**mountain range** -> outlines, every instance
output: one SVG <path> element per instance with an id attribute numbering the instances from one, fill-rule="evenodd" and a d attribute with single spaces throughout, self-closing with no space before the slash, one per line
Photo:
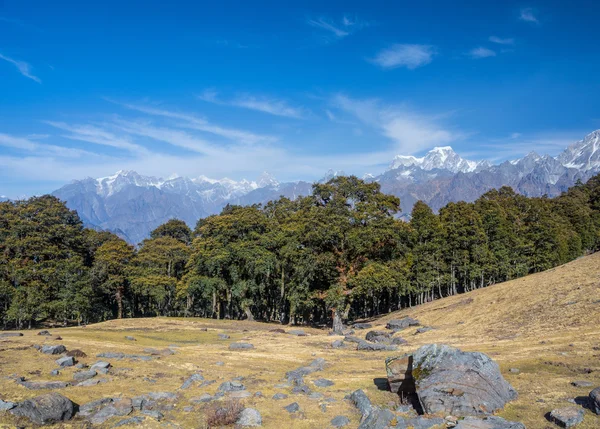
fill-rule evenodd
<path id="1" fill-rule="evenodd" d="M 227 204 L 244 204 L 264 203 L 282 196 L 293 198 L 311 193 L 312 182 L 302 181 L 281 183 L 267 173 L 263 173 L 256 181 L 223 179 L 217 180 L 201 176 L 194 178 L 174 176 L 166 179 L 144 176 L 132 171 L 120 171 L 110 177 L 78 179 L 52 193 L 66 202 L 68 207 L 76 210 L 86 226 L 112 231 L 132 243 L 139 243 L 157 226 L 173 218 L 182 219 L 193 228 L 198 219 L 217 213 Z M 584 182 L 594 175 L 600 173 L 600 130 L 596 130 L 567 148 L 556 157 L 539 155 L 533 152 L 522 158 L 494 165 L 487 161 L 473 161 L 461 158 L 451 147 L 436 147 L 422 157 L 398 155 L 391 162 L 387 170 L 378 175 L 366 175 L 365 180 L 379 182 L 383 192 L 401 197 L 402 217 L 407 218 L 415 202 L 422 199 L 436 211 L 451 201 L 473 201 L 488 190 L 507 185 L 519 193 L 527 196 L 558 195 L 580 180 Z M 344 173 L 329 171 L 322 181 Z"/>

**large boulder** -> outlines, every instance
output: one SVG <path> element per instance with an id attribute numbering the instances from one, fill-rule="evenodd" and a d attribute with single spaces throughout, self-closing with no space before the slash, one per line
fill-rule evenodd
<path id="1" fill-rule="evenodd" d="M 600 387 L 597 387 L 590 392 L 589 397 L 589 404 L 590 408 L 595 414 L 600 415 Z"/>
<path id="2" fill-rule="evenodd" d="M 405 317 L 401 319 L 392 319 L 386 324 L 386 328 L 395 331 L 405 329 L 411 326 L 417 326 L 421 323 L 419 321 L 410 317 Z"/>
<path id="3" fill-rule="evenodd" d="M 25 417 L 34 423 L 40 425 L 46 425 L 68 420 L 73 417 L 75 405 L 71 400 L 55 392 L 45 394 L 23 401 L 10 411 L 13 415 Z"/>
<path id="4" fill-rule="evenodd" d="M 408 355 L 393 360 L 387 359 L 386 364 L 390 386 L 398 391 L 409 394 L 415 393 L 425 413 L 460 416 L 468 416 L 489 415 L 502 408 L 508 402 L 517 398 L 517 393 L 503 377 L 497 364 L 485 354 L 477 352 L 464 352 L 456 348 L 446 345 L 431 344 L 419 348 L 412 356 Z M 414 392 L 405 389 L 409 389 L 414 382 Z"/>
<path id="5" fill-rule="evenodd" d="M 65 353 L 67 348 L 63 345 L 45 345 L 41 347 L 41 352 L 45 354 L 50 354 L 52 355 Z"/>
<path id="6" fill-rule="evenodd" d="M 374 331 L 369 331 L 366 335 L 366 340 L 371 342 L 378 343 L 382 343 L 389 342 L 390 340 L 391 334 L 388 332 L 380 331 L 372 330 Z"/>
<path id="7" fill-rule="evenodd" d="M 549 415 L 550 419 L 559 426 L 565 428 L 570 428 L 579 424 L 583 421 L 585 413 L 582 408 L 571 406 L 573 407 L 566 407 L 552 410 Z"/>
<path id="8" fill-rule="evenodd" d="M 242 427 L 258 427 L 262 425 L 262 417 L 260 413 L 256 409 L 252 408 L 245 408 L 240 414 L 236 424 Z"/>

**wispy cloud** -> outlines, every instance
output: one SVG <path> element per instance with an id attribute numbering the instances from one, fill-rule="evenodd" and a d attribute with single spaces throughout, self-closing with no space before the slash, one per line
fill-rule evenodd
<path id="1" fill-rule="evenodd" d="M 218 94 L 215 90 L 211 89 L 198 96 L 201 100 L 215 104 L 233 106 L 266 113 L 277 116 L 299 119 L 303 119 L 310 114 L 308 110 L 302 107 L 290 106 L 287 101 L 263 96 L 255 96 L 247 94 L 242 94 L 228 100 L 223 100 L 218 97 Z"/>
<path id="2" fill-rule="evenodd" d="M 495 36 L 490 36 L 488 40 L 493 43 L 499 44 L 502 45 L 512 45 L 516 42 L 514 38 L 502 38 Z"/>
<path id="3" fill-rule="evenodd" d="M 497 55 L 496 52 L 490 49 L 483 47 L 477 47 L 468 52 L 468 54 L 471 58 L 476 59 L 480 59 L 484 58 L 493 57 Z"/>
<path id="4" fill-rule="evenodd" d="M 540 20 L 536 17 L 535 12 L 533 8 L 527 7 L 529 8 L 524 8 L 520 10 L 520 13 L 519 20 L 527 22 L 536 24 L 540 24 Z"/>
<path id="5" fill-rule="evenodd" d="M 8 147 L 11 148 L 26 152 L 34 152 L 38 155 L 56 156 L 70 158 L 78 158 L 83 156 L 94 155 L 94 153 L 80 149 L 60 146 L 47 144 L 42 144 L 31 141 L 31 137 L 27 138 L 19 137 L 3 133 L 0 133 L 0 146 Z"/>
<path id="6" fill-rule="evenodd" d="M 400 67 L 405 67 L 412 70 L 431 63 L 436 51 L 434 47 L 430 45 L 412 44 L 395 44 L 388 48 L 382 50 L 370 61 L 385 69 L 392 69 Z"/>
<path id="7" fill-rule="evenodd" d="M 334 35 L 339 38 L 342 38 L 347 36 L 351 33 L 344 29 L 339 27 L 328 21 L 324 18 L 320 18 L 316 19 L 311 19 L 307 20 L 307 24 L 311 26 L 325 30 L 332 33 Z"/>
<path id="8" fill-rule="evenodd" d="M 14 65 L 21 74 L 26 77 L 33 80 L 38 83 L 42 83 L 41 79 L 36 76 L 32 74 L 32 68 L 30 64 L 26 62 L 13 59 L 2 54 L 0 54 L 0 59 L 8 62 Z"/>
<path id="9" fill-rule="evenodd" d="M 341 39 L 350 35 L 363 28 L 370 26 L 372 23 L 360 19 L 356 16 L 352 16 L 346 13 L 339 22 L 324 17 L 320 17 L 315 19 L 307 19 L 307 24 L 318 29 L 323 30 L 332 36 L 337 39 Z"/>

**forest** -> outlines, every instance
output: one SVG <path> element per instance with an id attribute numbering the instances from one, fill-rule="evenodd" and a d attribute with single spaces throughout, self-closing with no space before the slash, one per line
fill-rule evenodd
<path id="1" fill-rule="evenodd" d="M 199 220 L 193 231 L 183 221 L 171 220 L 157 228 L 136 248 L 112 233 L 85 228 L 77 214 L 51 195 L 0 203 L 0 316 L 2 329 L 55 325 L 86 324 L 115 318 L 166 316 L 246 319 L 297 324 L 330 325 L 338 332 L 344 323 L 400 309 L 542 271 L 600 249 L 600 174 L 584 184 L 580 182 L 557 198 L 529 198 L 515 193 L 510 187 L 489 191 L 472 203 L 460 202 L 447 204 L 436 214 L 423 202 L 415 203 L 409 223 L 398 219 L 399 198 L 382 193 L 378 183 L 367 183 L 353 176 L 335 178 L 326 183 L 314 183 L 312 195 L 291 200 L 284 197 L 261 206 L 226 206 L 220 214 Z"/>

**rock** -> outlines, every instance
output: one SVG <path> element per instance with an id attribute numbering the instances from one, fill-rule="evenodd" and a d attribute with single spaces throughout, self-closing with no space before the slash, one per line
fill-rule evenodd
<path id="1" fill-rule="evenodd" d="M 249 349 L 253 349 L 254 347 L 252 344 L 248 343 L 232 343 L 229 345 L 229 349 L 232 350 Z"/>
<path id="2" fill-rule="evenodd" d="M 67 356 L 75 357 L 79 358 L 83 358 L 87 357 L 87 354 L 82 351 L 78 349 L 74 349 L 76 350 L 71 350 L 66 353 Z"/>
<path id="3" fill-rule="evenodd" d="M 582 408 L 574 407 L 566 407 L 557 409 L 551 411 L 549 416 L 551 421 L 564 428 L 569 428 L 575 426 L 583 421 L 584 416 L 585 412 Z"/>
<path id="4" fill-rule="evenodd" d="M 305 394 L 307 395 L 311 393 L 310 389 L 304 384 L 303 384 L 293 387 L 292 392 L 294 394 Z"/>
<path id="5" fill-rule="evenodd" d="M 273 328 L 275 329 L 270 329 L 269 332 L 276 333 L 286 333 L 284 329 L 278 328 Z"/>
<path id="6" fill-rule="evenodd" d="M 108 367 L 109 369 L 111 365 L 109 362 L 103 361 L 98 361 L 92 365 L 90 369 L 98 371 L 101 370 L 108 370 Z"/>
<path id="7" fill-rule="evenodd" d="M 42 336 L 49 336 L 53 335 L 49 332 L 50 331 L 44 330 L 37 332 L 37 335 Z"/>
<path id="8" fill-rule="evenodd" d="M 294 413 L 299 411 L 300 409 L 299 403 L 295 402 L 284 407 L 284 409 L 290 413 Z"/>
<path id="9" fill-rule="evenodd" d="M 227 392 L 240 391 L 245 390 L 245 387 L 241 382 L 233 380 L 235 381 L 228 381 L 223 383 L 219 386 L 218 391 L 223 392 Z"/>
<path id="10" fill-rule="evenodd" d="M 114 428 L 127 425 L 135 426 L 141 424 L 145 419 L 144 417 L 140 416 L 137 416 L 129 418 L 120 421 L 113 426 L 113 428 Z"/>
<path id="11" fill-rule="evenodd" d="M 56 376 L 60 375 L 60 371 L 56 369 L 54 371 L 53 369 L 50 373 L 50 375 L 55 376 Z"/>
<path id="12" fill-rule="evenodd" d="M 357 337 L 349 335 L 348 335 L 344 337 L 344 341 L 355 343 L 358 343 L 365 341 Z"/>
<path id="13" fill-rule="evenodd" d="M 280 400 L 285 399 L 289 396 L 283 393 L 277 393 L 273 395 L 272 399 L 275 400 Z"/>
<path id="14" fill-rule="evenodd" d="M 420 334 L 433 330 L 433 328 L 431 327 L 421 327 L 416 330 L 415 335 Z"/>
<path id="15" fill-rule="evenodd" d="M 600 415 L 600 387 L 597 387 L 590 392 L 589 397 L 589 404 L 590 408 L 595 414 Z"/>
<path id="16" fill-rule="evenodd" d="M 362 330 L 367 329 L 371 329 L 372 327 L 372 325 L 368 323 L 356 323 L 351 326 L 355 329 Z"/>
<path id="17" fill-rule="evenodd" d="M 332 342 L 331 347 L 334 348 L 340 348 L 344 347 L 344 341 L 342 340 L 336 340 Z"/>
<path id="18" fill-rule="evenodd" d="M 169 356 L 175 354 L 175 353 L 176 352 L 171 349 L 167 348 L 160 350 L 159 350 L 152 348 L 145 348 L 143 351 L 154 356 Z"/>
<path id="19" fill-rule="evenodd" d="M 571 382 L 571 386 L 572 385 L 576 387 L 589 387 L 593 386 L 593 383 L 583 380 L 579 380 Z"/>
<path id="20" fill-rule="evenodd" d="M 164 416 L 160 411 L 154 410 L 143 410 L 142 412 L 143 414 L 151 417 L 158 421 L 161 421 L 164 417 Z"/>
<path id="21" fill-rule="evenodd" d="M 295 329 L 297 330 L 289 330 L 287 333 L 291 335 L 298 336 L 307 336 L 307 335 L 304 331 L 300 329 Z"/>
<path id="22" fill-rule="evenodd" d="M 96 376 L 97 374 L 96 370 L 91 369 L 90 370 L 84 371 L 80 371 L 73 374 L 73 379 L 77 381 L 84 381 L 92 378 Z"/>
<path id="23" fill-rule="evenodd" d="M 7 411 L 12 409 L 18 404 L 12 403 L 14 402 L 0 400 L 0 411 Z"/>
<path id="24" fill-rule="evenodd" d="M 94 386 L 100 384 L 105 383 L 109 381 L 108 379 L 102 379 L 92 378 L 83 381 L 77 384 L 77 386 L 84 387 Z"/>
<path id="25" fill-rule="evenodd" d="M 405 373 L 407 378 L 413 377 L 415 385 L 415 390 L 423 409 L 426 414 L 439 414 L 460 416 L 477 415 L 487 415 L 503 408 L 506 403 L 516 398 L 518 394 L 507 381 L 502 377 L 498 365 L 485 354 L 477 352 L 465 352 L 447 345 L 430 344 L 419 348 L 412 356 L 412 364 L 407 358 L 407 362 L 413 367 Z M 398 374 L 399 367 L 395 367 Z"/>
<path id="26" fill-rule="evenodd" d="M 238 426 L 245 427 L 258 427 L 262 425 L 262 417 L 260 413 L 256 409 L 252 408 L 245 408 L 240 414 L 238 419 L 236 423 Z"/>
<path id="27" fill-rule="evenodd" d="M 516 368 L 511 368 L 510 367 L 509 372 L 514 374 L 518 374 L 520 373 L 520 369 Z"/>
<path id="28" fill-rule="evenodd" d="M 366 341 L 361 341 L 357 346 L 357 350 L 372 351 L 393 351 L 397 350 L 397 346 L 396 345 L 392 345 L 377 343 L 370 343 Z"/>
<path id="29" fill-rule="evenodd" d="M 45 345 L 41 347 L 41 352 L 45 354 L 50 354 L 52 355 L 65 353 L 67 348 L 63 345 Z"/>
<path id="30" fill-rule="evenodd" d="M 230 339 L 230 336 L 226 334 L 218 334 L 218 338 L 222 340 L 225 340 Z"/>
<path id="31" fill-rule="evenodd" d="M 350 424 L 350 420 L 345 416 L 337 415 L 339 416 L 334 417 L 330 422 L 333 427 L 339 428 L 344 427 Z"/>
<path id="32" fill-rule="evenodd" d="M 51 424 L 69 420 L 73 417 L 74 413 L 75 405 L 71 400 L 55 392 L 51 392 L 23 401 L 10 411 L 13 415 L 25 417 L 35 423 L 41 425 Z"/>
<path id="33" fill-rule="evenodd" d="M 116 401 L 113 401 L 107 405 L 102 408 L 92 416 L 88 420 L 93 424 L 101 424 L 113 417 L 120 416 L 125 416 L 129 414 L 133 411 L 132 400 L 127 398 L 123 398 Z"/>
<path id="34" fill-rule="evenodd" d="M 0 333 L 0 337 L 20 337 L 24 335 L 21 333 L 7 332 L 5 333 Z"/>
<path id="35" fill-rule="evenodd" d="M 195 403 L 204 403 L 212 401 L 214 399 L 211 395 L 207 393 L 204 393 L 198 397 L 190 399 L 190 402 Z"/>
<path id="36" fill-rule="evenodd" d="M 334 385 L 334 382 L 330 380 L 322 378 L 320 378 L 312 382 L 318 387 L 329 387 Z"/>
<path id="37" fill-rule="evenodd" d="M 322 358 L 316 359 L 307 366 L 299 368 L 295 370 L 289 371 L 286 374 L 286 378 L 288 382 L 300 385 L 304 384 L 303 377 L 314 372 L 323 370 L 327 362 Z"/>
<path id="38" fill-rule="evenodd" d="M 80 406 L 79 409 L 78 415 L 85 417 L 89 416 L 96 412 L 105 405 L 113 402 L 113 398 L 104 398 L 97 400 L 86 403 Z"/>
<path id="39" fill-rule="evenodd" d="M 373 330 L 375 331 L 369 331 L 366 335 L 366 339 L 367 341 L 379 343 L 380 342 L 387 342 L 391 336 L 391 334 L 387 332 Z"/>
<path id="40" fill-rule="evenodd" d="M 177 395 L 175 393 L 169 392 L 150 392 L 145 395 L 143 395 L 143 396 L 156 401 L 174 401 L 177 399 Z"/>
<path id="41" fill-rule="evenodd" d="M 445 426 L 445 420 L 441 418 L 429 418 L 422 416 L 417 417 L 408 419 L 405 421 L 406 427 L 411 427 L 415 429 L 429 429 L 434 427 L 438 428 L 443 425 Z"/>
<path id="42" fill-rule="evenodd" d="M 73 357 L 69 356 L 67 356 L 56 360 L 56 364 L 60 366 L 61 367 L 68 367 L 73 366 L 75 365 L 75 361 Z"/>
<path id="43" fill-rule="evenodd" d="M 77 363 L 79 364 L 75 365 L 75 368 L 80 369 L 84 369 L 88 367 L 87 364 L 83 363 Z"/>
<path id="44" fill-rule="evenodd" d="M 324 396 L 322 393 L 318 392 L 312 392 L 308 395 L 309 399 L 315 400 L 319 400 L 323 398 Z"/>
<path id="45" fill-rule="evenodd" d="M 46 390 L 44 389 L 51 390 L 60 389 L 68 387 L 70 383 L 58 381 L 50 381 L 46 382 L 42 381 L 35 382 L 31 381 L 20 381 L 19 384 L 30 390 Z"/>
<path id="46" fill-rule="evenodd" d="M 149 356 L 141 355 L 126 354 L 119 352 L 105 352 L 95 355 L 99 358 L 118 359 L 128 359 L 133 360 L 150 361 L 153 359 Z"/>
<path id="47" fill-rule="evenodd" d="M 469 416 L 458 421 L 454 429 L 525 429 L 525 427 L 522 423 L 516 422 L 508 421 L 500 417 L 494 416 L 479 418 Z"/>
<path id="48" fill-rule="evenodd" d="M 350 394 L 348 398 L 352 401 L 361 414 L 363 420 L 370 414 L 373 409 L 373 407 L 370 401 L 364 392 L 360 389 Z"/>
<path id="49" fill-rule="evenodd" d="M 417 326 L 420 324 L 419 321 L 410 317 L 405 317 L 401 319 L 392 319 L 386 324 L 386 328 L 392 330 L 396 330 L 394 331 L 405 329 L 411 326 Z"/>
<path id="50" fill-rule="evenodd" d="M 214 364 L 217 366 L 224 366 L 224 362 L 220 361 L 219 361 Z"/>
<path id="51" fill-rule="evenodd" d="M 186 380 L 185 381 L 180 388 L 181 389 L 186 389 L 190 387 L 194 382 L 203 381 L 204 377 L 200 374 L 197 373 L 192 375 Z"/>
<path id="52" fill-rule="evenodd" d="M 407 344 L 407 342 L 404 338 L 400 337 L 395 337 L 391 339 L 391 344 L 396 345 L 402 345 Z"/>
<path id="53" fill-rule="evenodd" d="M 261 391 L 257 391 L 256 393 L 255 391 L 254 397 L 261 398 L 265 397 L 264 396 Z"/>
<path id="54" fill-rule="evenodd" d="M 391 426 L 393 421 L 399 423 L 403 422 L 397 418 L 393 412 L 387 409 L 382 409 L 374 407 L 369 415 L 362 421 L 358 428 L 361 429 L 386 429 Z M 396 426 L 404 429 L 403 426 L 396 425 Z"/>
<path id="55" fill-rule="evenodd" d="M 131 341 L 137 341 L 136 338 L 135 338 L 132 336 L 125 336 L 125 339 Z"/>

